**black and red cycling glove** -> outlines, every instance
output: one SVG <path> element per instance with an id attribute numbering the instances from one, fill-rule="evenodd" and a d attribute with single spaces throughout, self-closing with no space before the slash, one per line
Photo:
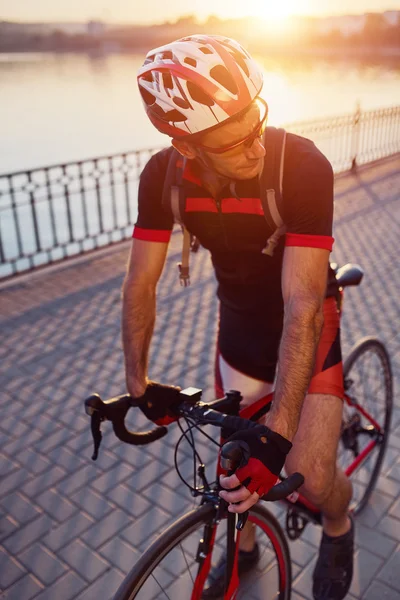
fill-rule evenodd
<path id="1" fill-rule="evenodd" d="M 225 441 L 228 442 L 237 441 L 243 452 L 243 458 L 238 468 L 236 469 L 235 474 L 243 486 L 247 488 L 251 493 L 257 492 L 260 497 L 264 496 L 276 483 L 292 445 L 288 440 L 265 426 L 258 425 L 252 429 L 236 432 Z"/>
<path id="2" fill-rule="evenodd" d="M 181 388 L 173 386 L 161 384 L 150 380 L 147 386 L 145 393 L 140 397 L 134 399 L 139 403 L 138 405 L 146 417 L 158 425 L 166 426 L 177 420 L 179 416 L 174 411 L 174 407 L 178 406 L 182 401 L 180 395 Z"/>

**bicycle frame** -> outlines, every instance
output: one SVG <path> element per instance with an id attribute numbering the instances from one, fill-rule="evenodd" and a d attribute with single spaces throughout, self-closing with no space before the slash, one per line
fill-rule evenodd
<path id="1" fill-rule="evenodd" d="M 235 533 L 236 515 L 228 512 L 227 519 L 227 587 L 224 596 L 224 600 L 234 600 L 239 580 L 237 568 L 238 552 L 238 538 L 235 539 Z M 308 521 L 321 525 L 322 517 L 320 510 L 300 492 L 294 492 L 282 501 L 288 508 L 288 519 L 294 513 L 303 519 L 302 527 L 297 531 L 301 532 Z M 202 589 L 211 567 L 211 556 L 215 538 L 216 526 L 211 533 L 207 556 L 199 568 L 191 600 L 199 600 L 198 590 Z M 239 411 L 239 416 L 248 419 L 257 420 L 269 410 L 269 405 L 273 398 L 273 392 Z M 373 439 L 362 451 L 345 470 L 345 474 L 349 476 L 354 473 L 378 444 L 378 439 Z M 371 424 L 375 432 L 381 433 L 381 428 L 371 415 L 345 392 L 343 401 L 350 407 L 356 407 L 359 411 Z M 275 545 L 272 535 L 271 540 L 279 558 L 279 544 Z M 221 468 L 217 465 L 217 477 L 221 472 Z M 236 532 L 239 537 L 241 532 Z"/>

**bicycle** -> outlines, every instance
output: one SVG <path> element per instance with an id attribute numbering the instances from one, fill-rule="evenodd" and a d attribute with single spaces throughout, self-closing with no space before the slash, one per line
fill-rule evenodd
<path id="1" fill-rule="evenodd" d="M 202 498 L 200 505 L 178 519 L 161 534 L 133 567 L 115 594 L 114 600 L 149 600 L 162 599 L 201 600 L 205 584 L 211 568 L 211 560 L 218 560 L 222 553 L 226 553 L 225 591 L 220 600 L 252 600 L 290 600 L 292 579 L 289 546 L 282 528 L 273 514 L 260 502 L 243 515 L 236 515 L 227 511 L 227 503 L 218 496 L 218 477 L 211 484 L 206 477 L 205 468 L 197 449 L 193 430 L 220 446 L 201 426 L 210 425 L 235 429 L 254 427 L 259 419 L 269 410 L 272 393 L 239 412 L 241 396 L 238 391 L 229 391 L 224 397 L 205 404 L 201 400 L 201 390 L 189 388 L 180 392 L 175 409 L 176 414 L 187 423 L 185 428 L 177 421 L 182 433 L 175 448 L 175 466 L 181 479 L 191 490 L 193 496 Z M 345 393 L 342 428 L 338 456 L 339 464 L 352 479 L 354 491 L 351 509 L 356 516 L 364 509 L 376 483 L 384 456 L 389 434 L 393 400 L 391 365 L 388 354 L 383 344 L 375 338 L 364 338 L 355 345 L 344 363 L 344 383 Z M 151 443 L 167 434 L 167 427 L 159 427 L 144 433 L 130 432 L 123 423 L 128 410 L 138 404 L 128 395 L 122 395 L 104 402 L 95 394 L 85 401 L 86 412 L 91 416 L 91 425 L 95 448 L 92 458 L 96 460 L 101 439 L 100 425 L 103 420 L 111 420 L 116 436 L 124 442 L 136 445 Z M 301 474 L 296 473 L 287 478 L 281 475 L 281 481 L 262 500 L 281 500 L 287 508 L 285 529 L 290 540 L 299 539 L 308 522 L 321 524 L 321 513 L 297 491 L 304 480 Z M 247 519 L 256 525 L 260 556 L 256 569 L 239 579 L 237 569 L 238 544 L 241 531 Z M 343 289 L 348 286 L 359 284 L 363 276 L 361 268 L 356 265 L 346 265 L 339 270 L 335 264 L 336 277 L 339 284 L 338 309 L 342 311 Z M 194 462 L 194 483 L 191 487 L 180 473 L 177 461 L 178 451 L 183 439 L 188 442 L 193 452 Z M 225 448 L 221 452 L 222 467 L 232 473 L 240 458 L 235 447 Z M 358 387 L 371 380 L 372 366 L 380 368 L 379 388 L 374 387 L 372 407 L 368 404 L 369 390 L 362 388 L 363 394 L 358 394 Z"/>

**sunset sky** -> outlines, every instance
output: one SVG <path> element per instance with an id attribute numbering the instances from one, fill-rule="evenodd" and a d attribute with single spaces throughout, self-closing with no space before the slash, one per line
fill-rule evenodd
<path id="1" fill-rule="evenodd" d="M 267 18 L 282 18 L 294 14 L 326 16 L 337 14 L 354 14 L 366 12 L 377 12 L 400 9 L 400 0 L 353 0 L 351 3 L 347 0 L 280 0 L 217 0 L 153 0 L 149 3 L 136 0 L 58 0 L 0 0 L 0 20 L 41 21 L 85 21 L 91 19 L 102 19 L 110 22 L 149 23 L 175 19 L 183 15 L 194 14 L 201 20 L 212 14 L 225 18 L 236 18 L 246 16 L 255 16 Z"/>

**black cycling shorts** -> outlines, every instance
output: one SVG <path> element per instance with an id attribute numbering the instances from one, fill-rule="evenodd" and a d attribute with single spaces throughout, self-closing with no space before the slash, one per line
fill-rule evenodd
<path id="1" fill-rule="evenodd" d="M 274 316 L 266 314 L 237 312 L 221 304 L 217 356 L 219 352 L 226 362 L 240 372 L 260 381 L 274 383 L 280 343 L 283 325 L 283 315 L 278 314 Z M 343 398 L 343 371 L 340 340 L 340 319 L 335 298 L 330 296 L 324 300 L 324 324 L 317 352 L 314 369 L 308 392 L 312 393 L 329 394 Z M 218 388 L 220 379 L 217 359 L 216 364 L 216 384 Z"/>

